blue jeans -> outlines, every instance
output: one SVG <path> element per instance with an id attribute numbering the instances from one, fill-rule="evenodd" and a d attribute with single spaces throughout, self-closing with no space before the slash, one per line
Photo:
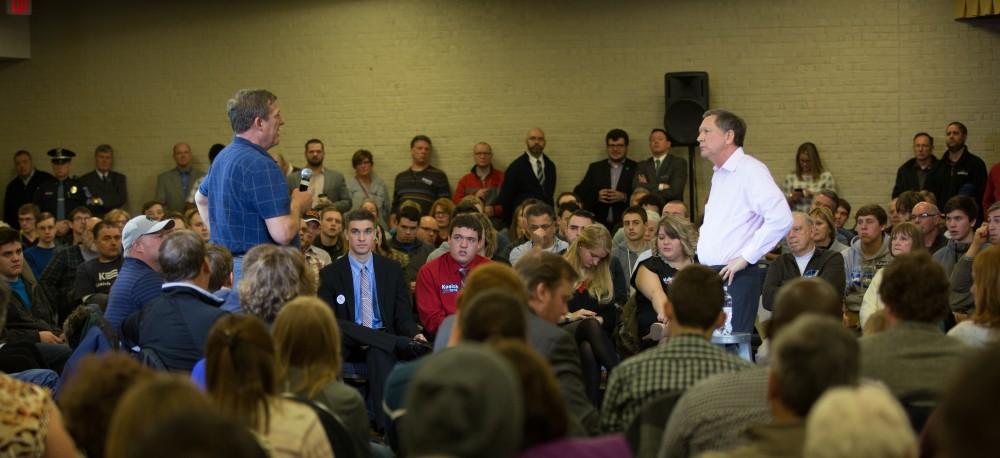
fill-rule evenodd
<path id="1" fill-rule="evenodd" d="M 8 375 L 15 379 L 47 388 L 51 391 L 55 391 L 59 378 L 58 374 L 54 371 L 47 369 L 30 369 L 25 371 L 9 374 Z"/>

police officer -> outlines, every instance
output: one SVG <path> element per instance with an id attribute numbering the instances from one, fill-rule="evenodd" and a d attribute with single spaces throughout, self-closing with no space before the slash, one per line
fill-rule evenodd
<path id="1" fill-rule="evenodd" d="M 54 179 L 41 184 L 36 192 L 34 201 L 42 210 L 54 214 L 59 223 L 66 221 L 68 215 L 75 207 L 87 205 L 88 198 L 86 189 L 76 177 L 70 177 L 71 162 L 76 153 L 63 148 L 56 148 L 46 152 L 51 159 Z M 68 228 L 68 224 L 58 224 Z"/>

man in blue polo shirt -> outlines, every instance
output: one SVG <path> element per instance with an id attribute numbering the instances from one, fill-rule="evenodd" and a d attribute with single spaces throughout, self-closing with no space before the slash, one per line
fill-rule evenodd
<path id="1" fill-rule="evenodd" d="M 311 191 L 302 192 L 295 188 L 289 198 L 284 175 L 267 150 L 279 143 L 279 130 L 284 122 L 274 94 L 264 89 L 239 90 L 227 104 L 227 111 L 234 134 L 233 141 L 220 152 L 197 192 L 195 199 L 199 212 L 206 226 L 210 227 L 211 242 L 228 248 L 234 256 L 234 280 L 239 281 L 243 255 L 252 247 L 264 243 L 287 245 L 292 242 L 298 233 L 302 212 L 309 209 L 312 199 Z"/>

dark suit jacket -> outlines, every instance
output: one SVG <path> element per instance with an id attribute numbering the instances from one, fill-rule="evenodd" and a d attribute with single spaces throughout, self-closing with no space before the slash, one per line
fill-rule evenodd
<path id="1" fill-rule="evenodd" d="M 320 284 L 317 295 L 331 306 L 344 336 L 345 345 L 355 347 L 363 345 L 371 345 L 393 353 L 398 335 L 410 339 L 419 332 L 413 316 L 409 287 L 405 281 L 402 269 L 396 261 L 372 253 L 374 260 L 374 271 L 377 293 L 377 300 L 381 319 L 386 332 L 374 331 L 355 322 L 355 296 L 353 288 L 353 278 L 348 255 L 336 260 L 319 271 Z"/>
<path id="2" fill-rule="evenodd" d="M 101 198 L 103 201 L 103 205 L 87 205 L 96 216 L 101 217 L 110 210 L 124 207 L 127 201 L 127 187 L 125 175 L 112 170 L 108 172 L 108 181 L 102 181 L 96 171 L 92 171 L 82 176 L 80 179 L 81 184 L 87 188 L 92 196 Z"/>
<path id="3" fill-rule="evenodd" d="M 634 176 L 633 189 L 642 187 L 648 189 L 662 198 L 664 203 L 676 200 L 683 200 L 684 193 L 687 182 L 688 167 L 686 159 L 668 153 L 660 166 L 659 170 L 655 170 L 653 157 L 638 163 L 638 167 Z M 668 184 L 670 188 L 661 190 L 660 183 Z M 646 183 L 639 182 L 644 178 Z"/>
<path id="4" fill-rule="evenodd" d="M 583 206 L 595 214 L 599 222 L 603 222 L 607 227 L 611 228 L 617 225 L 621 219 L 623 211 L 628 207 L 629 199 L 633 189 L 633 181 L 637 165 L 635 161 L 626 158 L 623 162 L 623 168 L 615 190 L 625 193 L 625 197 L 623 201 L 612 204 L 606 204 L 599 201 L 599 190 L 611 187 L 611 167 L 607 159 L 602 160 L 591 163 L 583 179 L 574 189 L 574 193 L 582 199 Z M 609 207 L 613 216 L 608 220 Z"/>
<path id="5" fill-rule="evenodd" d="M 527 342 L 550 363 L 565 400 L 571 419 L 570 434 L 575 436 L 586 435 L 596 435 L 599 431 L 599 414 L 585 394 L 579 351 L 573 336 L 557 326 L 544 320 L 533 313 L 527 312 Z"/>
<path id="6" fill-rule="evenodd" d="M 10 226 L 16 229 L 20 229 L 18 217 L 18 210 L 21 205 L 34 201 L 36 191 L 41 183 L 55 180 L 53 176 L 47 172 L 36 169 L 26 185 L 24 183 L 19 176 L 15 176 L 9 183 L 6 188 L 4 200 L 4 211 L 3 218 Z"/>
<path id="7" fill-rule="evenodd" d="M 539 183 L 527 153 L 523 153 L 510 164 L 506 170 L 504 180 L 499 194 L 498 201 L 503 208 L 511 210 L 504 212 L 505 221 L 510 221 L 513 210 L 523 201 L 529 198 L 535 198 L 550 205 L 554 204 L 553 196 L 555 191 L 557 177 L 556 166 L 547 156 L 543 154 L 543 159 L 545 170 L 545 177 L 544 186 Z"/>

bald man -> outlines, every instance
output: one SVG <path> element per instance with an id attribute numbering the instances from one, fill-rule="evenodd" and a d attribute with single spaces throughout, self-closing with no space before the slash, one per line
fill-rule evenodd
<path id="1" fill-rule="evenodd" d="M 205 172 L 193 168 L 193 159 L 190 146 L 186 143 L 181 142 L 175 144 L 172 149 L 175 167 L 158 175 L 156 185 L 155 200 L 163 202 L 166 211 L 184 212 L 188 202 L 187 198 L 191 193 L 192 185 L 197 182 L 204 176 Z"/>
<path id="2" fill-rule="evenodd" d="M 526 136 L 526 151 L 512 162 L 506 170 L 498 201 L 504 209 L 511 209 L 503 214 L 505 221 L 509 222 L 513 210 L 523 201 L 529 198 L 534 198 L 554 207 L 553 197 L 556 185 L 556 165 L 549 157 L 544 154 L 546 143 L 545 133 L 539 128 L 532 128 Z"/>
<path id="3" fill-rule="evenodd" d="M 922 242 L 930 253 L 934 253 L 948 242 L 943 233 L 941 214 L 937 206 L 928 202 L 920 202 L 913 207 L 910 220 L 921 228 L 924 238 Z"/>

